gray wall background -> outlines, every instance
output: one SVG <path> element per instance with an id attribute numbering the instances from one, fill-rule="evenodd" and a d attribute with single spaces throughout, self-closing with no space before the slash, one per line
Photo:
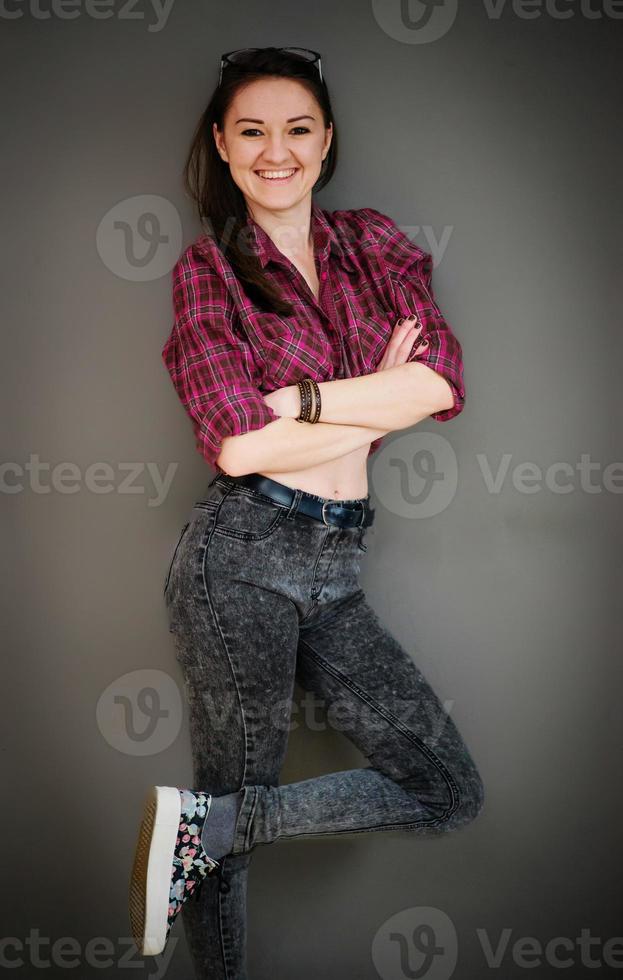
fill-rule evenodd
<path id="1" fill-rule="evenodd" d="M 392 833 L 276 844 L 255 851 L 250 882 L 250 965 L 252 978 L 396 980 L 416 975 L 397 962 L 388 935 L 398 921 L 420 965 L 418 925 L 431 924 L 439 948 L 425 977 L 514 977 L 558 975 L 565 956 L 567 976 L 584 976 L 589 954 L 606 975 L 621 966 L 620 871 L 621 638 L 621 253 L 620 12 L 615 4 L 476 2 L 433 8 L 429 26 L 409 26 L 396 2 L 181 2 L 159 15 L 149 4 L 112 5 L 109 19 L 98 19 L 85 3 L 65 8 L 32 0 L 3 12 L 3 380 L 3 807 L 2 967 L 19 977 L 80 975 L 193 977 L 180 918 L 165 961 L 136 957 L 128 944 L 127 881 L 142 798 L 149 784 L 191 785 L 191 758 L 182 682 L 161 596 L 164 573 L 182 522 L 212 475 L 194 448 L 192 431 L 159 357 L 172 322 L 169 267 L 200 231 L 180 177 L 192 130 L 215 82 L 220 52 L 247 45 L 298 44 L 321 50 L 341 139 L 341 168 L 318 200 L 326 208 L 373 206 L 389 214 L 429 252 L 446 235 L 433 280 L 439 304 L 464 346 L 468 402 L 459 419 L 392 434 L 370 467 L 370 487 L 378 513 L 361 579 L 372 602 L 448 703 L 484 775 L 488 804 L 477 822 L 455 835 L 433 840 Z M 282 782 L 365 763 L 336 726 L 308 724 L 302 709 L 296 712 Z M 446 479 L 424 507 L 409 504 L 398 484 L 399 465 L 429 444 Z M 141 266 L 148 245 L 134 218 L 154 212 L 167 241 Z M 168 715 L 158 720 L 136 698 L 151 685 Z M 492 966 L 485 952 L 500 943 L 500 962 Z M 446 17 L 441 37 L 420 41 Z M 512 945 L 533 936 L 530 956 Z M 584 954 L 578 936 L 599 938 Z M 565 937 L 566 948 L 546 948 L 554 937 Z M 93 952 L 95 936 L 110 943 Z"/>

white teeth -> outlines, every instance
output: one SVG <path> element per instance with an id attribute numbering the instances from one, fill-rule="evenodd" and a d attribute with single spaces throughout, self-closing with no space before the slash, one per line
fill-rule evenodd
<path id="1" fill-rule="evenodd" d="M 282 171 L 258 171 L 259 176 L 268 179 L 285 178 L 291 176 L 296 170 L 296 168 L 291 168 L 293 169 Z"/>

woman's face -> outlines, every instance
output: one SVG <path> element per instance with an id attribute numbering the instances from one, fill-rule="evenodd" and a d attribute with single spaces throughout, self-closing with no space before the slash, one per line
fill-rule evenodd
<path id="1" fill-rule="evenodd" d="M 214 139 L 222 159 L 229 163 L 232 178 L 243 194 L 253 214 L 253 203 L 268 211 L 281 211 L 293 208 L 309 195 L 318 178 L 322 163 L 329 149 L 332 136 L 332 127 L 325 128 L 320 106 L 304 86 L 293 79 L 271 77 L 254 81 L 239 89 L 224 118 L 224 128 L 221 133 L 214 124 Z M 284 171 L 285 177 L 274 177 Z"/>

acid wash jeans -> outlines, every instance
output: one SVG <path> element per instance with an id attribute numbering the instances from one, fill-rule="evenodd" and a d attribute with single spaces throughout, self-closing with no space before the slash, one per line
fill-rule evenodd
<path id="1" fill-rule="evenodd" d="M 178 661 L 184 674 L 193 757 L 193 789 L 219 796 L 245 788 L 232 851 L 221 860 L 226 892 L 216 876 L 206 878 L 196 899 L 188 900 L 180 911 L 197 977 L 201 980 L 247 980 L 246 945 L 247 876 L 252 849 L 282 839 L 389 831 L 413 831 L 419 835 L 443 834 L 471 822 L 482 808 L 484 796 L 481 777 L 455 725 L 416 664 L 371 608 L 358 581 L 368 528 L 331 526 L 295 511 L 301 490 L 289 508 L 219 473 L 194 505 L 177 541 L 163 588 Z M 287 747 L 295 680 L 340 721 L 338 726 L 368 760 L 369 766 L 280 785 L 279 778 Z"/>

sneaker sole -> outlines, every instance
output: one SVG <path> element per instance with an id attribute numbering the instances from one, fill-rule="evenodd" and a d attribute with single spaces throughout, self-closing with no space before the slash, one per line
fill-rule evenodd
<path id="1" fill-rule="evenodd" d="M 179 791 L 172 787 L 152 786 L 147 795 L 134 858 L 129 889 L 129 913 L 132 935 L 140 955 L 158 955 L 165 947 L 167 935 L 169 900 L 175 849 L 181 816 L 181 799 Z"/>

